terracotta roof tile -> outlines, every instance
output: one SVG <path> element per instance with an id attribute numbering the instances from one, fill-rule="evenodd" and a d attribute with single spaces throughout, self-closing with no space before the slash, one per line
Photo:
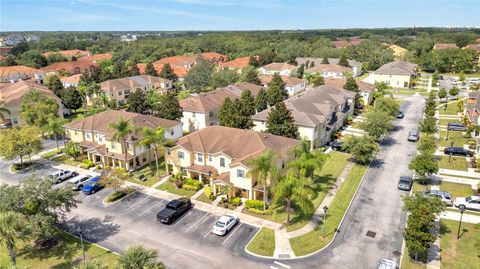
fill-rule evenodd
<path id="1" fill-rule="evenodd" d="M 219 64 L 220 68 L 236 68 L 241 69 L 246 67 L 249 66 L 250 58 L 249 56 L 245 56 L 247 57 L 243 57 L 237 58 L 233 60 L 225 62 Z"/>
<path id="2" fill-rule="evenodd" d="M 282 80 L 286 85 L 287 86 L 294 86 L 302 83 L 306 83 L 307 82 L 303 79 L 292 77 L 284 75 L 281 75 Z M 263 85 L 268 85 L 272 79 L 273 77 L 273 75 L 259 75 L 258 77 Z"/>
<path id="3" fill-rule="evenodd" d="M 17 106 L 21 104 L 25 95 L 29 92 L 35 90 L 40 92 L 40 94 L 47 96 L 56 100 L 60 103 L 60 99 L 51 91 L 47 87 L 33 82 L 27 81 L 17 81 L 19 82 L 6 84 L 8 86 L 0 87 L 0 102 L 6 107 L 13 107 Z"/>
<path id="4" fill-rule="evenodd" d="M 87 51 L 75 49 L 73 50 L 68 50 L 58 51 L 46 52 L 42 54 L 44 57 L 48 57 L 48 55 L 53 54 L 59 54 L 65 56 L 83 56 L 92 54 L 89 52 L 91 51 Z"/>
<path id="5" fill-rule="evenodd" d="M 84 56 L 79 59 L 79 60 L 86 61 L 99 62 L 104 60 L 108 60 L 112 58 L 112 54 L 110 53 L 103 53 L 101 54 L 97 54 L 88 56 Z"/>

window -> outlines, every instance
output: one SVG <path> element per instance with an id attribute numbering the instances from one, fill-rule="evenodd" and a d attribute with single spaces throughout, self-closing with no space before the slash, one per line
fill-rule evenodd
<path id="1" fill-rule="evenodd" d="M 89 139 L 91 138 L 91 133 L 90 132 L 86 132 L 86 138 Z"/>
<path id="2" fill-rule="evenodd" d="M 203 154 L 197 154 L 197 161 L 199 162 L 203 162 Z"/>
<path id="3" fill-rule="evenodd" d="M 196 113 L 194 112 L 192 112 L 192 117 L 195 118 L 196 118 Z"/>
<path id="4" fill-rule="evenodd" d="M 178 150 L 177 155 L 179 159 L 184 159 L 184 152 L 180 151 L 179 152 Z"/>
<path id="5" fill-rule="evenodd" d="M 142 161 L 143 163 L 146 162 L 146 156 L 143 156 Z"/>
<path id="6" fill-rule="evenodd" d="M 213 117 L 213 111 L 209 111 L 209 117 Z"/>
<path id="7" fill-rule="evenodd" d="M 118 95 L 121 96 L 122 94 L 122 90 L 118 90 Z"/>
<path id="8" fill-rule="evenodd" d="M 174 128 L 170 129 L 170 135 L 172 135 L 173 137 L 174 133 L 174 129 L 172 129 Z"/>
<path id="9" fill-rule="evenodd" d="M 211 162 L 212 162 L 213 157 L 212 154 L 208 154 L 208 161 Z"/>
<path id="10" fill-rule="evenodd" d="M 167 148 L 167 154 L 170 155 L 171 155 L 171 148 Z"/>
<path id="11" fill-rule="evenodd" d="M 221 167 L 225 167 L 225 159 L 224 158 L 220 158 L 220 165 Z"/>
<path id="12" fill-rule="evenodd" d="M 397 87 L 399 85 L 400 81 L 397 81 Z"/>
<path id="13" fill-rule="evenodd" d="M 16 118 L 14 118 L 12 119 L 14 124 L 18 124 L 18 119 Z"/>
<path id="14" fill-rule="evenodd" d="M 104 136 L 104 135 L 99 134 L 98 138 L 99 142 L 103 142 Z"/>
<path id="15" fill-rule="evenodd" d="M 111 148 L 114 149 L 116 148 L 116 143 L 113 139 L 111 142 Z"/>
<path id="16" fill-rule="evenodd" d="M 237 177 L 244 178 L 244 170 L 240 169 L 237 169 Z"/>

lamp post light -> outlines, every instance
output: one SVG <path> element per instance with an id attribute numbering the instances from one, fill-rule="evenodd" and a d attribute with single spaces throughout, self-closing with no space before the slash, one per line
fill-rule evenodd
<path id="1" fill-rule="evenodd" d="M 460 220 L 457 233 L 457 239 L 461 238 L 460 237 L 460 232 L 462 220 L 463 214 L 465 210 L 465 207 L 464 206 L 460 206 L 459 209 L 461 214 L 460 219 Z"/>
<path id="2" fill-rule="evenodd" d="M 79 233 L 80 235 L 81 245 L 83 256 L 83 261 L 85 261 L 85 253 L 83 241 L 83 229 L 80 229 Z"/>
<path id="3" fill-rule="evenodd" d="M 325 233 L 326 219 L 328 207 L 326 206 L 323 207 L 324 212 L 324 216 L 323 229 L 323 238 L 325 238 Z"/>

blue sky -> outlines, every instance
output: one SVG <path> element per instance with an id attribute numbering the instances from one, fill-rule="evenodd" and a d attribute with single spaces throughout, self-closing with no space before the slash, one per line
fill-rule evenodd
<path id="1" fill-rule="evenodd" d="M 96 30 L 101 31 L 120 30 L 244 30 L 354 28 L 407 27 L 414 26 L 480 26 L 480 0 L 328 0 L 156 0 L 67 0 L 0 0 L 0 31 L 43 30 Z"/>

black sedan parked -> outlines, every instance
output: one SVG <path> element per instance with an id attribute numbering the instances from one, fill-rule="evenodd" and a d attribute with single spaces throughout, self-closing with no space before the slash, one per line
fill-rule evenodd
<path id="1" fill-rule="evenodd" d="M 474 154 L 473 152 L 460 147 L 449 147 L 444 149 L 444 154 L 449 155 L 464 156 L 468 157 L 472 157 Z"/>

